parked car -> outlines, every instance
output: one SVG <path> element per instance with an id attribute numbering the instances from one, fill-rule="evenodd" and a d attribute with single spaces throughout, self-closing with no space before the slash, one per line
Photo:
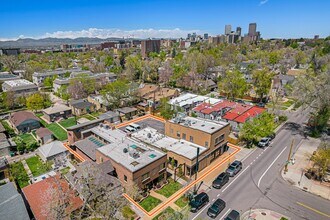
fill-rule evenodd
<path id="1" fill-rule="evenodd" d="M 226 204 L 223 200 L 219 199 L 217 199 L 211 206 L 208 210 L 207 213 L 208 216 L 212 218 L 216 218 L 221 212 L 222 211 L 225 209 L 226 205 Z"/>
<path id="2" fill-rule="evenodd" d="M 272 140 L 276 137 L 276 133 L 273 133 L 267 137 L 271 140 Z"/>
<path id="3" fill-rule="evenodd" d="M 140 125 L 132 123 L 132 124 L 129 125 L 129 126 L 134 128 L 136 131 L 141 129 Z"/>
<path id="4" fill-rule="evenodd" d="M 242 164 L 241 162 L 236 160 L 237 161 L 235 161 L 228 167 L 226 171 L 229 175 L 231 177 L 235 176 L 242 168 Z"/>
<path id="5" fill-rule="evenodd" d="M 234 210 L 232 210 L 225 218 L 225 220 L 240 220 L 240 213 L 238 211 Z"/>
<path id="6" fill-rule="evenodd" d="M 229 174 L 225 172 L 223 172 L 213 181 L 212 185 L 214 188 L 219 189 L 226 184 L 229 180 Z"/>
<path id="7" fill-rule="evenodd" d="M 127 126 L 125 129 L 126 134 L 127 133 L 131 133 L 136 131 L 136 129 L 130 126 Z"/>
<path id="8" fill-rule="evenodd" d="M 269 146 L 270 142 L 270 138 L 269 137 L 265 137 L 261 139 L 258 144 L 259 147 L 265 147 Z"/>
<path id="9" fill-rule="evenodd" d="M 193 199 L 190 203 L 191 208 L 190 211 L 195 213 L 196 212 L 205 205 L 209 202 L 209 196 L 204 192 L 203 192 L 199 194 L 195 197 Z"/>

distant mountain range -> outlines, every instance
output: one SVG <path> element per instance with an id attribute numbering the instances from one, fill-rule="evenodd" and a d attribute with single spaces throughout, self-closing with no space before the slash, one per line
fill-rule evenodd
<path id="1" fill-rule="evenodd" d="M 99 44 L 103 42 L 123 40 L 123 38 L 108 38 L 104 39 L 98 38 L 80 37 L 82 38 L 77 38 L 73 39 L 69 38 L 49 38 L 37 39 L 27 38 L 9 41 L 0 41 L 0 48 L 34 48 L 57 47 L 62 44 Z M 124 39 L 127 40 L 129 39 Z"/>

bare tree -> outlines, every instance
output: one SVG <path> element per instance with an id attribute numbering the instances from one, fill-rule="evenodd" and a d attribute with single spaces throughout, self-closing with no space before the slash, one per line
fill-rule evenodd
<path id="1" fill-rule="evenodd" d="M 17 57 L 13 56 L 4 56 L 1 58 L 1 62 L 8 71 L 12 73 L 19 68 L 20 64 L 19 59 L 18 61 Z"/>
<path id="2" fill-rule="evenodd" d="M 170 62 L 166 61 L 168 62 L 165 62 L 163 69 L 160 70 L 159 77 L 159 81 L 160 83 L 164 83 L 165 87 L 167 86 L 169 82 L 171 77 L 173 74 L 173 68 L 171 66 Z"/>

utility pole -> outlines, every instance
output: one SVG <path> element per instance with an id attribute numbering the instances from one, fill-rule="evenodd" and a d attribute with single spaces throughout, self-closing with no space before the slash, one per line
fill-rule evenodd
<path id="1" fill-rule="evenodd" d="M 197 176 L 199 163 L 199 157 L 200 149 L 201 148 L 197 147 L 197 155 L 196 160 L 195 175 L 195 181 L 197 180 Z M 195 182 L 194 189 L 194 193 L 197 193 L 196 190 L 197 183 Z"/>
<path id="2" fill-rule="evenodd" d="M 288 159 L 285 165 L 284 174 L 287 172 L 288 172 L 288 165 L 291 159 L 291 155 L 294 142 L 294 139 L 292 139 L 292 143 L 291 144 L 289 153 L 288 158 Z"/>

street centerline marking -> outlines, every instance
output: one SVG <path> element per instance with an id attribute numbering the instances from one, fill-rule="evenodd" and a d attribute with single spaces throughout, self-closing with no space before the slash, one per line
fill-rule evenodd
<path id="1" fill-rule="evenodd" d="M 324 216 L 330 218 L 330 215 L 329 215 L 318 210 L 308 206 L 302 203 L 298 202 L 296 202 L 297 204 L 306 208 L 314 212 Z"/>

